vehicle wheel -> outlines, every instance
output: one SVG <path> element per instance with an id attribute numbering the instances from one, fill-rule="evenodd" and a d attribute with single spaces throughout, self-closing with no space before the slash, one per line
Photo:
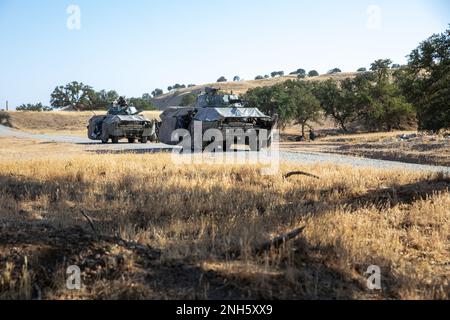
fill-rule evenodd
<path id="1" fill-rule="evenodd" d="M 128 143 L 135 143 L 135 138 L 128 138 Z"/>
<path id="2" fill-rule="evenodd" d="M 154 143 L 158 143 L 158 135 L 156 134 L 152 134 L 154 135 L 150 136 L 150 142 Z"/>
<path id="3" fill-rule="evenodd" d="M 103 143 L 101 144 L 107 144 L 109 139 L 107 138 L 102 138 L 101 142 Z"/>
<path id="4" fill-rule="evenodd" d="M 227 149 L 227 142 L 225 141 L 223 141 L 222 146 L 222 151 L 225 152 L 230 151 L 228 150 Z"/>
<path id="5" fill-rule="evenodd" d="M 141 143 L 143 143 L 144 144 L 148 142 L 148 137 L 147 136 L 143 136 L 141 139 Z"/>
<path id="6" fill-rule="evenodd" d="M 112 143 L 115 144 L 117 144 L 119 142 L 119 138 L 117 137 L 113 137 L 112 139 Z"/>
<path id="7" fill-rule="evenodd" d="M 259 152 L 261 150 L 261 146 L 258 140 L 255 147 L 254 145 L 253 148 L 251 144 L 249 144 L 249 146 L 251 151 L 255 151 Z"/>

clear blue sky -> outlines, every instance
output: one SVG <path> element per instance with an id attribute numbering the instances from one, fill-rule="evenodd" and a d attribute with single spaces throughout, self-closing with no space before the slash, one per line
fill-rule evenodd
<path id="1" fill-rule="evenodd" d="M 362 66 L 368 67 L 374 59 L 389 58 L 398 63 L 404 63 L 407 54 L 431 34 L 443 32 L 450 22 L 450 0 L 370 0 L 327 1 L 277 0 L 154 0 L 150 1 L 128 0 L 38 0 L 0 0 L 0 108 L 4 108 L 5 100 L 9 100 L 11 106 L 36 102 L 49 103 L 50 95 L 55 86 L 77 80 L 90 85 L 97 89 L 114 89 L 125 96 L 138 96 L 157 87 L 166 90 L 167 86 L 176 83 L 202 83 L 213 82 L 222 74 L 230 80 L 235 74 L 247 79 L 276 70 L 292 71 L 300 68 L 317 69 L 321 74 L 336 66 L 345 71 L 353 71 Z M 67 29 L 67 7 L 72 4 L 78 5 L 81 11 L 81 30 Z M 379 20 L 368 14 L 368 7 L 375 4 L 380 10 Z"/>

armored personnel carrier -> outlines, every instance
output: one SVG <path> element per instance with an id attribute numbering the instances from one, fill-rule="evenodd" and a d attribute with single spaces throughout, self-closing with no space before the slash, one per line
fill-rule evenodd
<path id="1" fill-rule="evenodd" d="M 276 119 L 266 115 L 256 108 L 251 108 L 245 107 L 245 102 L 240 99 L 237 95 L 221 93 L 218 88 L 206 88 L 204 93 L 198 96 L 195 103 L 192 107 L 170 107 L 163 112 L 160 117 L 162 121 L 158 125 L 158 135 L 159 141 L 171 145 L 187 145 L 180 142 L 190 137 L 192 150 L 204 150 L 207 146 L 214 144 L 224 151 L 229 151 L 232 145 L 249 145 L 251 150 L 258 151 L 263 147 L 270 146 L 271 142 L 270 134 L 276 123 Z M 265 140 L 260 140 L 260 132 L 264 132 L 266 136 Z M 172 134 L 176 131 L 185 133 L 183 134 Z M 185 129 L 180 131 L 176 129 Z"/>
<path id="2" fill-rule="evenodd" d="M 118 143 L 120 139 L 127 138 L 129 143 L 133 143 L 137 140 L 142 143 L 145 143 L 156 140 L 156 122 L 148 119 L 138 113 L 135 107 L 129 105 L 123 97 L 120 97 L 118 101 L 112 104 L 112 105 L 108 110 L 107 115 L 101 115 L 92 117 L 89 121 L 88 130 L 88 135 L 89 139 L 102 141 L 102 143 L 107 143 L 111 139 L 112 143 Z"/>

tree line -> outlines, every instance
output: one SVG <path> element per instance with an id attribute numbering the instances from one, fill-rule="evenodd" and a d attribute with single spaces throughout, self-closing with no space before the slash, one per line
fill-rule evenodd
<path id="1" fill-rule="evenodd" d="M 91 86 L 83 84 L 84 83 L 74 81 L 62 86 L 56 87 L 51 94 L 50 106 L 45 106 L 41 103 L 33 104 L 23 104 L 15 109 L 19 111 L 50 111 L 52 110 L 66 108 L 79 111 L 90 110 L 104 110 L 108 108 L 111 103 L 119 98 L 119 94 L 114 90 L 105 90 L 95 91 Z M 132 97 L 128 99 L 130 103 L 135 106 L 138 110 L 154 110 L 156 109 L 151 100 L 155 92 L 151 94 L 145 93 L 140 97 Z"/>
<path id="2" fill-rule="evenodd" d="M 248 91 L 245 97 L 251 107 L 257 107 L 269 114 L 278 114 L 281 126 L 291 122 L 301 125 L 303 135 L 308 122 L 318 120 L 322 114 L 332 117 L 343 131 L 349 131 L 349 125 L 354 122 L 358 122 L 368 131 L 402 129 L 418 123 L 418 130 L 438 131 L 450 128 L 450 28 L 443 33 L 434 35 L 424 41 L 408 55 L 408 64 L 401 66 L 388 59 L 380 59 L 371 64 L 370 70 L 359 68 L 356 77 L 343 80 L 309 81 L 289 80 L 270 87 L 259 87 Z M 75 110 L 93 110 L 106 109 L 110 103 L 118 98 L 119 94 L 113 90 L 95 91 L 92 87 L 79 82 L 73 82 L 56 87 L 51 95 L 51 107 L 40 104 L 26 104 L 19 106 L 16 110 L 46 111 L 59 108 L 71 108 Z M 131 98 L 128 100 L 140 110 L 154 110 L 151 99 L 163 94 L 163 90 L 157 88 L 150 94 L 146 93 L 138 98 Z M 296 74 L 298 79 L 317 76 L 318 72 L 314 70 L 307 72 L 300 68 L 290 74 Z M 195 98 L 192 93 L 183 97 L 182 105 L 191 105 Z M 185 85 L 176 84 L 168 87 L 169 91 L 187 87 Z M 271 73 L 272 77 L 285 75 L 283 71 L 275 71 Z M 327 73 L 332 74 L 342 71 L 338 68 L 333 68 Z M 269 78 L 269 75 L 255 77 L 259 79 Z M 233 81 L 239 81 L 241 77 L 235 76 Z M 220 77 L 219 81 L 226 81 L 226 77 Z M 191 83 L 188 87 L 195 86 Z"/>
<path id="3" fill-rule="evenodd" d="M 250 107 L 256 107 L 269 114 L 278 114 L 282 127 L 288 123 L 300 124 L 302 132 L 305 137 L 305 128 L 310 121 L 317 121 L 322 114 L 332 117 L 343 131 L 348 131 L 350 123 L 359 122 L 367 131 L 375 131 L 401 129 L 417 124 L 419 130 L 439 131 L 450 127 L 450 29 L 441 34 L 434 35 L 421 43 L 408 57 L 408 63 L 404 67 L 394 63 L 389 59 L 381 59 L 372 63 L 369 71 L 361 68 L 355 77 L 339 81 L 333 80 L 310 82 L 291 80 L 269 87 L 261 87 L 249 90 L 245 96 Z M 296 74 L 305 75 L 304 69 L 299 69 Z M 331 69 L 329 73 L 340 72 Z"/>

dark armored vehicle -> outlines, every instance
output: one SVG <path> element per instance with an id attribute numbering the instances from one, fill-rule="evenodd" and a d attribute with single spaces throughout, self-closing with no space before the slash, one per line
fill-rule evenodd
<path id="1" fill-rule="evenodd" d="M 135 107 L 129 106 L 124 98 L 120 97 L 117 103 L 114 103 L 109 109 L 106 115 L 93 116 L 89 121 L 88 130 L 88 137 L 92 140 L 99 140 L 106 144 L 111 139 L 113 143 L 118 143 L 120 139 L 127 138 L 129 143 L 133 143 L 137 140 L 142 143 L 145 143 L 156 140 L 156 122 L 148 119 L 138 113 Z"/>
<path id="2" fill-rule="evenodd" d="M 219 93 L 219 89 L 213 88 L 206 88 L 204 93 L 198 96 L 195 104 L 191 107 L 170 107 L 163 112 L 160 117 L 162 121 L 158 125 L 158 137 L 161 142 L 172 145 L 178 144 L 188 136 L 191 138 L 191 149 L 202 150 L 207 146 L 213 143 L 217 144 L 218 148 L 226 151 L 230 150 L 232 145 L 240 144 L 250 146 L 250 150 L 257 151 L 271 144 L 271 132 L 276 123 L 276 119 L 266 115 L 256 108 L 251 108 L 245 107 L 245 102 L 236 95 Z M 178 129 L 184 129 L 185 134 L 179 135 L 173 134 Z M 264 132 L 265 138 L 260 139 Z"/>

